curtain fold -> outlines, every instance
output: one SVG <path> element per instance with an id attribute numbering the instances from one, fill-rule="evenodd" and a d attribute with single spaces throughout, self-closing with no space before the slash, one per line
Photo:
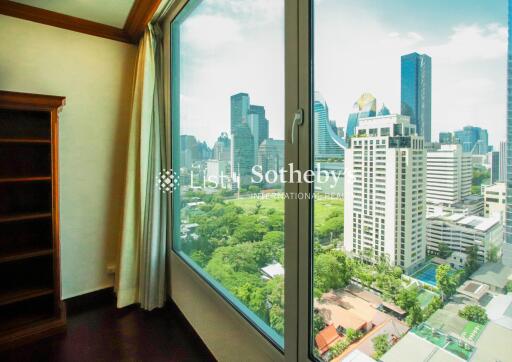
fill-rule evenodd
<path id="1" fill-rule="evenodd" d="M 159 190 L 157 180 L 160 171 L 166 167 L 168 158 L 166 147 L 166 138 L 171 136 L 165 125 L 163 80 L 162 71 L 162 32 L 158 26 L 150 24 L 139 44 L 133 88 L 132 110 L 131 114 L 128 150 L 124 207 L 116 282 L 117 304 L 119 308 L 138 302 L 143 309 L 151 310 L 163 306 L 166 298 L 166 248 L 168 205 L 166 194 Z"/>

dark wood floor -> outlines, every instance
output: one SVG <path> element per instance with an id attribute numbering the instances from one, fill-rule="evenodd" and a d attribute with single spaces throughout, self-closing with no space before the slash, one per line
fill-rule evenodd
<path id="1" fill-rule="evenodd" d="M 101 302 L 89 303 L 86 307 L 70 304 L 68 309 L 68 328 L 65 334 L 52 337 L 12 350 L 0 353 L 0 361 L 4 362 L 11 361 L 85 361 L 89 362 L 104 361 L 214 361 L 211 354 L 174 305 L 170 304 L 163 309 L 150 312 L 146 312 L 134 307 L 130 307 L 119 310 L 115 308 L 112 298 Z"/>

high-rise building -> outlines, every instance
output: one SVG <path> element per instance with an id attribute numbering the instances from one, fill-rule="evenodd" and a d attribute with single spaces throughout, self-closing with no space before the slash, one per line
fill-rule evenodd
<path id="1" fill-rule="evenodd" d="M 233 180 L 239 180 L 241 186 L 245 186 L 251 184 L 252 168 L 255 164 L 255 150 L 253 136 L 249 127 L 247 124 L 243 123 L 234 127 L 232 134 L 231 149 L 231 176 Z"/>
<path id="2" fill-rule="evenodd" d="M 263 141 L 259 147 L 257 159 L 257 164 L 262 167 L 262 173 L 264 174 L 269 171 L 273 171 L 277 172 L 284 168 L 284 140 L 276 140 L 271 138 Z"/>
<path id="3" fill-rule="evenodd" d="M 499 181 L 504 182 L 506 181 L 507 158 L 507 143 L 503 141 L 501 141 L 499 147 L 499 157 L 500 161 L 499 172 Z"/>
<path id="4" fill-rule="evenodd" d="M 462 145 L 463 151 L 477 155 L 484 155 L 488 153 L 489 146 L 488 143 L 488 131 L 479 127 L 467 126 L 462 129 L 454 132 L 454 142 Z"/>
<path id="5" fill-rule="evenodd" d="M 418 135 L 423 136 L 426 143 L 431 141 L 431 75 L 432 71 L 431 66 L 431 58 L 425 54 L 412 53 L 401 56 L 401 114 L 409 116 L 411 120 L 411 124 L 415 125 Z"/>
<path id="6" fill-rule="evenodd" d="M 443 145 L 444 144 L 452 144 L 453 142 L 453 136 L 451 132 L 440 132 L 439 135 L 439 143 Z"/>
<path id="7" fill-rule="evenodd" d="M 426 196 L 427 206 L 429 209 L 435 205 L 447 207 L 460 202 L 467 196 L 471 194 L 472 176 L 472 155 L 462 152 L 462 145 L 449 145 L 443 144 L 439 150 L 427 153 L 426 178 Z"/>
<path id="8" fill-rule="evenodd" d="M 508 46 L 507 69 L 507 158 L 506 178 L 507 188 L 506 226 L 505 235 L 505 242 L 503 250 L 503 263 L 507 266 L 512 266 L 512 46 L 511 42 L 512 38 L 512 1 L 508 1 Z"/>
<path id="9" fill-rule="evenodd" d="M 211 150 L 205 142 L 198 142 L 195 136 L 189 135 L 180 135 L 180 167 L 191 168 L 193 163 L 197 161 L 201 161 L 209 159 L 211 156 Z"/>
<path id="10" fill-rule="evenodd" d="M 213 153 L 213 159 L 221 161 L 226 161 L 230 162 L 231 145 L 231 141 L 227 133 L 226 132 L 222 132 L 220 136 L 218 138 L 214 145 L 212 153 Z"/>
<path id="11" fill-rule="evenodd" d="M 426 159 L 423 137 L 417 135 L 414 126 L 410 124 L 408 116 L 390 115 L 363 119 L 360 119 L 355 135 L 351 139 L 345 155 L 345 210 L 344 247 L 347 251 L 366 259 L 375 261 L 385 258 L 391 263 L 399 266 L 407 272 L 414 270 L 425 258 L 426 249 L 425 238 L 425 168 Z"/>
<path id="12" fill-rule="evenodd" d="M 248 123 L 248 116 L 250 105 L 249 95 L 246 93 L 239 93 L 231 97 L 231 176 L 233 180 L 239 180 L 241 185 L 245 186 L 250 183 L 252 172 L 252 168 L 255 163 L 255 153 L 254 138 Z"/>
<path id="13" fill-rule="evenodd" d="M 328 107 L 325 101 L 319 93 L 315 91 L 314 110 L 314 144 L 315 160 L 330 159 L 342 159 L 344 156 L 344 151 L 346 144 L 342 138 L 338 136 L 336 132 L 333 128 L 329 118 L 329 114 Z"/>
<path id="14" fill-rule="evenodd" d="M 505 220 L 506 204 L 506 184 L 503 182 L 498 182 L 498 183 L 484 187 L 483 193 L 484 197 L 485 212 L 485 216 L 489 216 L 498 215 L 503 224 Z"/>
<path id="15" fill-rule="evenodd" d="M 355 134 L 355 130 L 358 125 L 359 118 L 365 118 L 372 117 L 376 116 L 377 105 L 375 97 L 369 93 L 363 93 L 356 101 L 354 104 L 354 109 L 353 113 L 350 113 L 347 123 L 346 135 L 346 139 L 350 138 Z M 387 111 L 389 115 L 389 110 L 384 106 L 381 111 L 385 112 Z M 386 115 L 385 113 L 380 115 Z"/>
<path id="16" fill-rule="evenodd" d="M 497 182 L 500 178 L 499 170 L 500 168 L 500 153 L 497 151 L 490 151 L 492 152 L 488 152 L 488 163 L 490 167 L 491 180 L 491 184 L 493 184 Z"/>
<path id="17" fill-rule="evenodd" d="M 264 107 L 259 105 L 252 105 L 251 103 L 248 114 L 250 120 L 252 115 L 253 122 L 257 121 L 257 132 L 252 132 L 258 145 L 259 146 L 264 140 L 269 138 L 269 122 L 266 118 L 266 113 Z M 251 123 L 249 120 L 249 125 L 252 131 Z"/>
<path id="18" fill-rule="evenodd" d="M 250 101 L 248 93 L 239 93 L 231 96 L 231 118 L 230 129 L 233 134 L 234 127 L 239 125 L 243 123 L 247 123 L 247 115 L 249 111 L 250 105 Z"/>

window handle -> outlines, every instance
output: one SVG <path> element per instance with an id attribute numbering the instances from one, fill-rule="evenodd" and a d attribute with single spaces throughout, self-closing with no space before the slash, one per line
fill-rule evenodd
<path id="1" fill-rule="evenodd" d="M 295 142 L 295 128 L 300 126 L 303 124 L 304 120 L 303 116 L 304 112 L 302 108 L 300 108 L 295 112 L 292 126 L 291 139 L 291 143 L 294 144 Z"/>

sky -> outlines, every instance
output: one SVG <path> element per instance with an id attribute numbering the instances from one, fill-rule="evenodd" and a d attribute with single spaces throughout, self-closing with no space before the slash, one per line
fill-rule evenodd
<path id="1" fill-rule="evenodd" d="M 452 131 L 469 124 L 489 129 L 490 142 L 495 145 L 506 136 L 506 81 L 507 11 L 506 0 L 449 0 L 388 0 L 315 0 L 314 71 L 315 90 L 321 93 L 329 106 L 330 116 L 340 126 L 346 127 L 346 121 L 356 99 L 364 92 L 371 92 L 377 99 L 380 106 L 383 102 L 394 113 L 400 112 L 400 56 L 412 52 L 426 53 L 432 57 L 432 139 L 437 140 L 439 131 Z M 188 16 L 181 26 L 181 64 L 180 75 L 181 133 L 194 135 L 211 146 L 221 132 L 229 132 L 230 112 L 229 96 L 239 92 L 248 92 L 252 103 L 265 106 L 270 124 L 270 137 L 283 139 L 284 96 L 284 2 L 280 0 L 205 0 Z"/>

